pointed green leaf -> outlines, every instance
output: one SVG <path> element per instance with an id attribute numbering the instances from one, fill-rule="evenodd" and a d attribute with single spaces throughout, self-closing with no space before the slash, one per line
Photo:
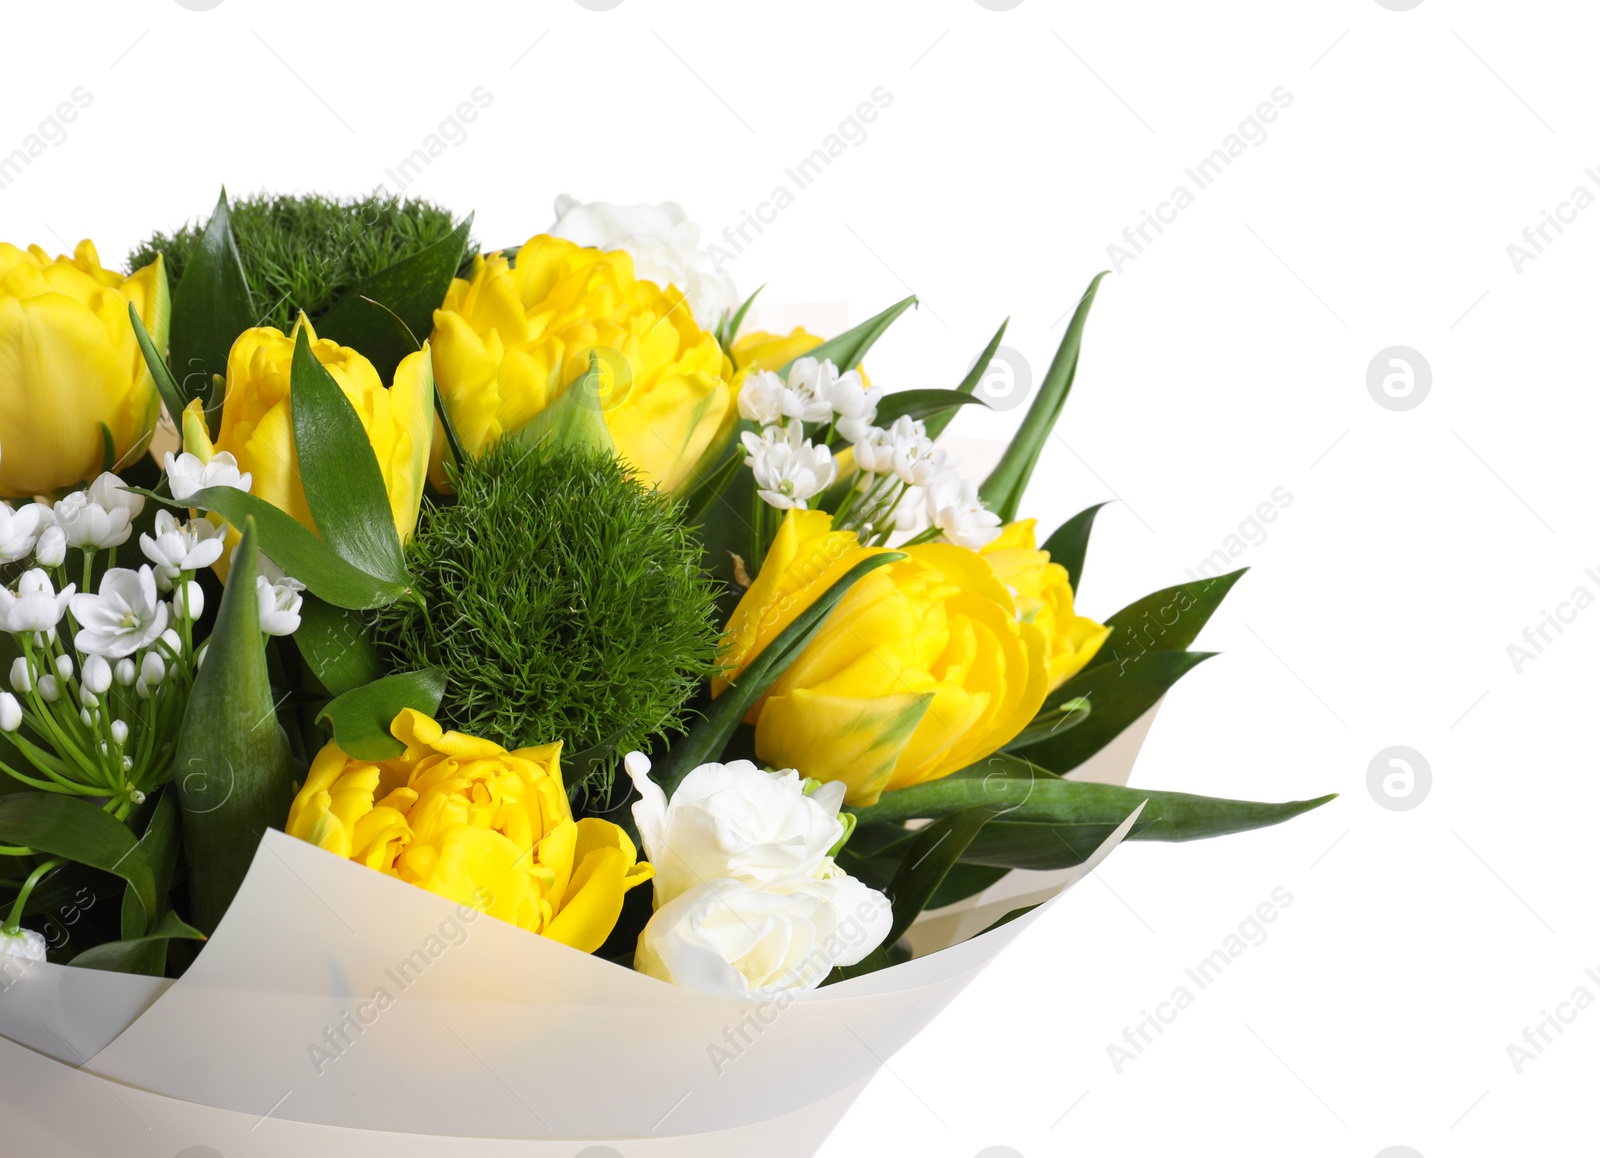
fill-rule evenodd
<path id="1" fill-rule="evenodd" d="M 743 456 L 737 452 L 725 456 L 715 468 L 703 474 L 697 473 L 697 483 L 689 493 L 685 501 L 682 517 L 687 525 L 694 526 L 699 524 L 719 497 L 727 491 L 736 474 L 743 465 Z"/>
<path id="2" fill-rule="evenodd" d="M 559 394 L 553 401 L 515 432 L 516 438 L 529 445 L 544 445 L 554 448 L 616 450 L 604 418 L 604 413 L 617 393 L 631 388 L 631 382 L 613 382 L 609 388 L 604 385 L 598 352 L 591 349 L 588 368 Z M 631 373 L 626 362 L 611 366 L 614 373 Z"/>
<path id="3" fill-rule="evenodd" d="M 999 463 L 981 486 L 980 495 L 990 509 L 999 514 L 1004 522 L 1015 521 L 1024 492 L 1044 446 L 1060 415 L 1075 378 L 1085 324 L 1100 284 L 1109 271 L 1103 271 L 1094 278 L 1080 301 L 1059 348 L 1018 432 Z"/>
<path id="4" fill-rule="evenodd" d="M 865 322 L 786 363 L 778 372 L 785 377 L 798 357 L 812 357 L 819 361 L 830 360 L 841 371 L 857 368 L 867 352 L 898 317 L 918 301 L 914 295 L 906 298 Z"/>
<path id="5" fill-rule="evenodd" d="M 140 848 L 152 870 L 158 909 L 156 913 L 147 913 L 131 885 L 125 891 L 121 911 L 122 938 L 127 939 L 143 936 L 154 924 L 165 908 L 176 864 L 179 844 L 176 793 L 167 786 L 158 790 L 159 794 L 139 841 Z"/>
<path id="6" fill-rule="evenodd" d="M 931 389 L 910 389 L 889 394 L 883 397 L 877 409 L 875 425 L 886 428 L 902 415 L 924 422 L 926 426 L 935 419 L 942 417 L 947 421 L 949 416 L 962 407 L 972 405 L 987 407 L 987 403 L 980 397 L 957 390 Z M 936 436 L 932 428 L 928 427 L 930 437 Z"/>
<path id="7" fill-rule="evenodd" d="M 446 685 L 446 677 L 443 669 L 432 667 L 417 671 L 393 674 L 339 695 L 324 708 L 316 720 L 329 724 L 339 748 L 352 757 L 370 761 L 387 760 L 402 754 L 405 746 L 389 732 L 393 720 L 407 707 L 431 716 L 436 713 Z"/>
<path id="8" fill-rule="evenodd" d="M 291 409 L 297 465 L 310 513 L 320 536 L 339 556 L 368 574 L 400 586 L 408 583 L 403 555 L 383 476 L 360 416 L 343 391 L 312 351 L 307 326 L 298 329 L 291 370 Z"/>
<path id="9" fill-rule="evenodd" d="M 893 905 L 893 925 L 885 943 L 892 945 L 900 939 L 934 896 L 950 871 L 980 832 L 996 815 L 994 808 L 984 800 L 974 805 L 948 814 L 920 830 L 903 857 L 902 864 L 886 891 Z"/>
<path id="10" fill-rule="evenodd" d="M 1096 515 L 1107 503 L 1102 502 L 1089 507 L 1075 515 L 1055 531 L 1042 545 L 1042 549 L 1049 553 L 1051 561 L 1066 568 L 1075 598 L 1080 590 L 1081 576 L 1091 531 Z"/>
<path id="11" fill-rule="evenodd" d="M 373 682 L 389 674 L 361 614 L 331 604 L 308 593 L 302 603 L 300 628 L 293 634 L 294 641 L 307 665 L 330 695 L 336 697 Z"/>
<path id="12" fill-rule="evenodd" d="M 226 190 L 222 191 L 212 216 L 187 265 L 173 298 L 169 338 L 172 367 L 184 400 L 206 397 L 214 375 L 226 375 L 228 353 L 238 335 L 256 324 L 257 316 L 231 224 Z M 182 406 L 173 418 L 180 421 Z"/>
<path id="13" fill-rule="evenodd" d="M 146 364 L 157 386 L 160 396 L 173 423 L 181 427 L 183 410 L 188 400 L 183 394 L 168 365 L 142 321 L 134 304 L 130 303 L 128 312 L 132 327 Z"/>
<path id="14" fill-rule="evenodd" d="M 1233 586 L 1249 568 L 1242 568 L 1225 575 L 1170 587 L 1143 597 L 1114 614 L 1106 622 L 1114 631 L 1109 642 L 1118 655 L 1141 654 L 1147 650 L 1183 650 L 1191 644 Z"/>
<path id="15" fill-rule="evenodd" d="M 853 584 L 872 570 L 906 557 L 898 552 L 886 552 L 868 557 L 855 565 L 801 613 L 744 668 L 735 684 L 730 685 L 705 709 L 703 715 L 655 766 L 655 778 L 661 783 L 669 798 L 683 777 L 699 765 L 717 760 L 740 721 L 765 691 L 803 651 Z"/>
<path id="16" fill-rule="evenodd" d="M 31 848 L 41 855 L 56 857 L 116 875 L 129 884 L 147 914 L 156 912 L 158 907 L 154 873 L 132 832 L 108 813 L 79 798 L 48 792 L 19 792 L 0 796 L 0 845 Z"/>
<path id="17" fill-rule="evenodd" d="M 965 377 L 956 389 L 959 393 L 973 395 L 999 348 L 1009 323 L 1007 318 L 1000 326 Z M 955 416 L 955 411 L 951 410 L 933 415 L 925 420 L 925 429 L 930 438 L 938 438 Z M 884 425 L 880 420 L 879 425 Z"/>
<path id="18" fill-rule="evenodd" d="M 171 912 L 166 912 L 149 934 L 100 944 L 84 950 L 73 957 L 70 964 L 75 967 L 160 976 L 164 968 L 167 943 L 170 939 L 205 940 L 205 935 Z M 163 969 L 150 970 L 149 965 L 158 958 L 163 964 Z"/>
<path id="19" fill-rule="evenodd" d="M 287 740 L 277 720 L 260 625 L 256 589 L 257 530 L 253 518 L 242 522 L 242 538 L 222 597 L 204 661 L 197 674 L 175 744 L 173 781 L 178 790 L 189 875 L 190 912 L 195 926 L 207 933 L 213 932 L 244 879 L 265 828 L 284 825 L 292 794 L 293 772 Z"/>
<path id="20" fill-rule="evenodd" d="M 723 327 L 720 341 L 725 353 L 732 357 L 732 349 L 747 314 L 757 297 L 766 286 L 759 287 L 749 295 Z"/>
<path id="21" fill-rule="evenodd" d="M 433 331 L 433 311 L 440 308 L 467 251 L 474 214 L 469 214 L 451 234 L 376 273 L 348 292 L 316 321 L 319 334 L 357 350 L 371 361 L 384 382 L 390 381 L 400 361 L 416 347 L 414 336 L 409 344 L 385 313 L 391 313 L 411 335 L 427 335 Z M 383 309 L 375 309 L 371 302 L 382 303 Z"/>

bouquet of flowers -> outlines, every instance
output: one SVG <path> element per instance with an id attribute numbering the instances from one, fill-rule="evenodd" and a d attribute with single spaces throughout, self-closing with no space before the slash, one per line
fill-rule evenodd
<path id="1" fill-rule="evenodd" d="M 1271 805 L 1125 787 L 1131 759 L 1161 696 L 1208 655 L 1188 648 L 1242 571 L 1160 590 L 1097 622 L 1075 606 L 1096 506 L 1040 538 L 1022 499 L 1074 381 L 1098 276 L 1085 293 L 1017 434 L 986 478 L 963 475 L 938 438 L 983 392 L 1005 325 L 951 388 L 885 389 L 863 364 L 912 297 L 841 335 L 763 334 L 678 207 L 558 203 L 554 226 L 513 249 L 479 250 L 465 221 L 420 201 L 222 196 L 208 222 L 153 236 L 117 274 L 85 240 L 70 257 L 0 245 L 0 519 L 0 858 L 0 1054 L 21 1066 L 22 1045 L 114 1084 L 151 1114 L 268 1115 L 282 1131 L 348 1126 L 384 1132 L 389 1154 L 413 1136 L 550 1139 L 719 1137 L 726 1146 L 813 1146 L 876 1069 L 1057 894 L 1124 839 L 1181 841 L 1278 824 L 1330 798 Z M 867 1048 L 848 1063 L 828 1058 L 842 1026 Z M 592 1088 L 600 1065 L 631 1097 L 607 1100 Z"/>

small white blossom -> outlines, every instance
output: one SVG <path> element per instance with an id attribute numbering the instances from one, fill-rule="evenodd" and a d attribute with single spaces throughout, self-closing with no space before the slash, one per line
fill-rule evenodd
<path id="1" fill-rule="evenodd" d="M 120 686 L 128 687 L 133 685 L 137 677 L 137 666 L 132 658 L 123 658 L 118 660 L 113 669 L 115 682 Z"/>
<path id="2" fill-rule="evenodd" d="M 145 653 L 140 664 L 140 681 L 151 686 L 158 685 L 165 679 L 167 672 L 166 662 L 158 652 L 153 650 Z"/>
<path id="3" fill-rule="evenodd" d="M 82 682 L 88 690 L 98 695 L 106 694 L 112 685 L 113 673 L 111 665 L 105 657 L 98 655 L 90 655 L 84 661 L 82 669 Z"/>
<path id="4" fill-rule="evenodd" d="M 740 387 L 738 403 L 740 417 L 764 427 L 779 423 L 783 415 L 782 407 L 783 381 L 777 374 L 769 371 L 758 371 L 749 375 Z"/>
<path id="5" fill-rule="evenodd" d="M 885 474 L 893 469 L 894 442 L 888 430 L 870 426 L 862 435 L 854 441 L 853 456 L 857 469 L 870 474 Z"/>
<path id="6" fill-rule="evenodd" d="M 926 506 L 926 488 L 908 486 L 886 519 L 897 532 L 906 533 L 920 529 Z"/>
<path id="7" fill-rule="evenodd" d="M 58 567 L 64 562 L 67 545 L 66 534 L 60 526 L 53 522 L 41 531 L 35 551 L 35 561 L 45 567 Z"/>
<path id="8" fill-rule="evenodd" d="M 27 657 L 18 656 L 13 660 L 10 670 L 9 677 L 12 688 L 19 694 L 25 694 L 31 691 L 33 686 L 32 673 Z"/>
<path id="9" fill-rule="evenodd" d="M 48 942 L 42 935 L 35 931 L 19 927 L 14 933 L 0 928 L 0 959 L 13 959 L 31 962 L 42 962 L 46 960 Z"/>
<path id="10" fill-rule="evenodd" d="M 53 510 L 57 524 L 63 531 L 68 545 L 82 549 L 95 550 L 121 545 L 131 536 L 131 513 L 124 507 L 108 508 L 99 503 L 86 491 L 75 491 L 58 501 Z"/>
<path id="11" fill-rule="evenodd" d="M 852 370 L 836 377 L 826 385 L 825 394 L 835 415 L 835 427 L 846 440 L 854 442 L 868 434 L 876 417 L 877 405 L 884 391 L 878 387 L 867 387 L 857 371 Z M 824 362 L 822 368 L 823 374 L 834 371 L 832 362 Z"/>
<path id="12" fill-rule="evenodd" d="M 98 594 L 82 594 L 72 597 L 72 611 L 81 628 L 74 640 L 79 651 L 114 658 L 124 657 L 149 646 L 167 627 L 168 608 L 157 596 L 154 574 L 147 564 L 137 571 L 121 568 L 110 569 L 103 576 Z"/>
<path id="13" fill-rule="evenodd" d="M 110 730 L 113 742 L 120 746 L 125 744 L 129 736 L 129 726 L 123 719 L 116 719 L 111 723 Z"/>
<path id="14" fill-rule="evenodd" d="M 25 558 L 34 550 L 39 535 L 49 523 L 49 509 L 40 504 L 30 503 L 14 511 L 8 504 L 0 502 L 0 564 L 12 563 Z"/>
<path id="15" fill-rule="evenodd" d="M 221 527 L 202 517 L 181 524 L 170 511 L 163 510 L 157 513 L 155 521 L 155 535 L 140 535 L 140 545 L 143 552 L 153 565 L 160 588 L 168 591 L 181 572 L 198 570 L 210 566 L 220 558 L 225 544 L 225 525 Z"/>
<path id="16" fill-rule="evenodd" d="M 23 712 L 20 704 L 16 697 L 10 692 L 0 693 L 0 732 L 11 733 L 16 731 L 20 727 L 23 717 Z"/>
<path id="17" fill-rule="evenodd" d="M 60 690 L 58 682 L 55 676 L 47 673 L 40 676 L 38 682 L 38 691 L 41 697 L 48 703 L 56 703 L 60 697 Z"/>
<path id="18" fill-rule="evenodd" d="M 63 654 L 57 657 L 54 665 L 61 679 L 70 681 L 74 672 L 74 664 L 71 656 Z"/>
<path id="19" fill-rule="evenodd" d="M 928 490 L 928 512 L 931 522 L 942 531 L 946 539 L 958 546 L 976 550 L 999 537 L 1001 520 L 999 516 L 985 507 L 979 497 L 977 482 L 951 474 L 939 480 Z"/>
<path id="20" fill-rule="evenodd" d="M 923 423 L 903 415 L 890 427 L 889 434 L 893 444 L 892 468 L 901 481 L 914 486 L 927 486 L 942 474 L 952 462 L 943 450 L 936 448 L 928 437 Z"/>
<path id="21" fill-rule="evenodd" d="M 70 584 L 57 595 L 48 576 L 42 569 L 31 569 L 20 577 L 16 595 L 0 587 L 0 630 L 16 633 L 47 632 L 54 628 L 65 613 L 69 602 L 74 596 L 75 586 Z"/>
<path id="22" fill-rule="evenodd" d="M 275 582 L 264 576 L 257 576 L 258 611 L 261 629 L 266 635 L 285 636 L 293 634 L 299 628 L 301 621 L 300 613 L 303 601 L 301 594 L 304 590 L 304 585 L 293 579 L 286 577 Z"/>
<path id="23" fill-rule="evenodd" d="M 127 489 L 124 481 L 114 473 L 104 472 L 91 483 L 88 489 L 89 496 L 97 504 L 108 511 L 126 510 L 130 521 L 141 513 L 146 501 L 143 495 Z"/>
<path id="24" fill-rule="evenodd" d="M 239 471 L 237 460 L 231 452 L 218 452 L 209 462 L 204 463 L 196 456 L 187 452 L 174 456 L 170 451 L 165 455 L 164 462 L 169 485 L 173 498 L 183 502 L 198 491 L 215 486 L 224 486 L 249 492 L 252 482 L 251 473 Z"/>
<path id="25" fill-rule="evenodd" d="M 205 607 L 204 593 L 200 584 L 192 579 L 180 585 L 174 592 L 172 602 L 174 617 L 180 620 L 196 621 L 203 615 Z"/>
<path id="26" fill-rule="evenodd" d="M 760 498 L 777 509 L 806 509 L 806 501 L 826 488 L 834 479 L 838 468 L 827 446 L 816 446 L 804 438 L 801 423 L 793 420 L 788 427 L 768 427 L 759 438 L 754 433 L 746 432 L 741 438 L 748 454 L 744 464 L 753 469 Z"/>
<path id="27" fill-rule="evenodd" d="M 800 419 L 805 422 L 818 423 L 829 421 L 834 414 L 828 393 L 838 376 L 837 368 L 829 361 L 820 362 L 814 357 L 806 356 L 796 360 L 790 369 L 784 391 L 780 397 L 782 412 L 787 417 Z"/>

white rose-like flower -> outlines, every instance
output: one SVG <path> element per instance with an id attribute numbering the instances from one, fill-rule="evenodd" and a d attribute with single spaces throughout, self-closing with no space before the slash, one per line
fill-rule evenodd
<path id="1" fill-rule="evenodd" d="M 0 502 L 0 564 L 7 564 L 26 558 L 34 549 L 39 535 L 48 522 L 49 510 L 40 504 L 30 503 L 14 511 L 8 504 Z"/>
<path id="2" fill-rule="evenodd" d="M 71 583 L 59 593 L 55 592 L 49 576 L 41 569 L 31 569 L 23 574 L 18 581 L 18 588 L 15 594 L 0 587 L 0 630 L 19 634 L 51 631 L 62 618 L 76 589 Z"/>
<path id="3" fill-rule="evenodd" d="M 979 497 L 977 482 L 950 473 L 940 478 L 929 488 L 927 506 L 930 520 L 952 544 L 976 550 L 999 537 L 1001 520 L 999 516 L 985 507 Z"/>
<path id="4" fill-rule="evenodd" d="M 759 496 L 770 505 L 779 509 L 806 509 L 806 502 L 826 488 L 837 475 L 837 466 L 833 456 L 826 446 L 814 445 L 804 437 L 800 421 L 791 421 L 788 427 L 769 427 L 758 437 L 752 432 L 743 433 L 742 441 L 747 453 L 745 464 L 753 469 Z"/>
<path id="5" fill-rule="evenodd" d="M 206 518 L 196 518 L 182 524 L 168 509 L 157 512 L 153 536 L 144 533 L 140 538 L 141 549 L 154 567 L 159 586 L 166 591 L 182 571 L 194 571 L 210 566 L 220 558 L 225 544 L 225 525 L 219 527 Z"/>
<path id="6" fill-rule="evenodd" d="M 71 610 L 81 628 L 74 641 L 79 652 L 114 658 L 126 657 L 148 646 L 161 636 L 167 625 L 168 607 L 158 597 L 154 573 L 146 564 L 137 571 L 121 568 L 109 569 L 102 578 L 97 594 L 80 594 L 72 597 Z"/>
<path id="7" fill-rule="evenodd" d="M 856 964 L 881 943 L 891 929 L 892 911 L 887 898 L 846 874 L 763 887 L 729 877 L 703 882 L 657 910 L 639 937 L 634 968 L 658 979 L 717 997 L 770 999 L 819 986 L 835 966 Z"/>
<path id="8" fill-rule="evenodd" d="M 68 494 L 55 504 L 53 513 L 56 523 L 64 533 L 67 545 L 82 549 L 95 550 L 121 545 L 131 536 L 131 513 L 125 505 L 108 508 L 97 501 L 89 492 L 80 490 Z"/>
<path id="9" fill-rule="evenodd" d="M 249 492 L 253 481 L 250 473 L 239 471 L 237 460 L 230 452 L 219 452 L 208 462 L 203 462 L 195 455 L 187 452 L 175 455 L 169 451 L 164 458 L 164 466 L 173 498 L 183 502 L 198 491 L 215 486 L 225 486 Z"/>
<path id="10" fill-rule="evenodd" d="M 832 847 L 844 836 L 844 826 L 837 816 L 846 792 L 843 782 L 826 783 L 807 796 L 797 771 L 765 772 L 749 761 L 702 764 L 680 782 L 669 804 L 661 787 L 648 777 L 650 762 L 641 752 L 627 754 L 623 764 L 641 797 L 632 810 L 648 858 L 656 869 L 654 896 L 658 908 L 705 880 L 729 877 L 759 884 L 794 878 L 809 878 L 821 871 Z"/>
<path id="11" fill-rule="evenodd" d="M 293 579 L 285 577 L 275 581 L 259 575 L 256 581 L 260 627 L 265 634 L 275 636 L 285 636 L 293 634 L 300 627 L 304 585 Z"/>
<path id="12" fill-rule="evenodd" d="M 707 252 L 701 247 L 699 229 L 676 203 L 621 205 L 602 202 L 585 203 L 563 194 L 555 202 L 556 219 L 548 234 L 585 247 L 625 251 L 632 257 L 636 276 L 662 287 L 675 286 L 683 293 L 696 321 L 702 329 L 713 329 L 726 311 L 736 309 L 740 301 L 731 277 L 712 268 Z"/>

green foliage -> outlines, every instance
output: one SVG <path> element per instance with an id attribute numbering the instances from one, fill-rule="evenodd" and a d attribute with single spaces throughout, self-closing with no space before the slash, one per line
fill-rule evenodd
<path id="1" fill-rule="evenodd" d="M 438 718 L 447 726 L 515 748 L 560 740 L 567 755 L 604 744 L 612 755 L 594 764 L 581 787 L 588 796 L 609 789 L 619 756 L 683 728 L 686 703 L 715 668 L 718 636 L 714 585 L 702 573 L 699 545 L 682 523 L 681 508 L 657 491 L 644 488 L 610 453 L 581 447 L 557 448 L 506 439 L 454 474 L 457 503 L 426 506 L 406 555 L 409 569 L 427 608 L 397 602 L 375 613 L 378 643 L 389 670 L 442 669 L 448 679 Z"/>
<path id="2" fill-rule="evenodd" d="M 316 321 L 349 290 L 399 260 L 448 237 L 456 227 L 450 211 L 421 200 L 408 200 L 378 192 L 363 197 L 338 199 L 315 195 L 297 196 L 251 195 L 231 204 L 231 221 L 247 281 L 262 323 L 289 332 L 300 309 Z M 135 248 L 128 258 L 129 271 L 141 268 L 163 253 L 170 283 L 177 286 L 205 231 L 205 222 L 194 221 L 168 233 L 159 231 Z M 478 251 L 469 244 L 467 258 Z"/>

